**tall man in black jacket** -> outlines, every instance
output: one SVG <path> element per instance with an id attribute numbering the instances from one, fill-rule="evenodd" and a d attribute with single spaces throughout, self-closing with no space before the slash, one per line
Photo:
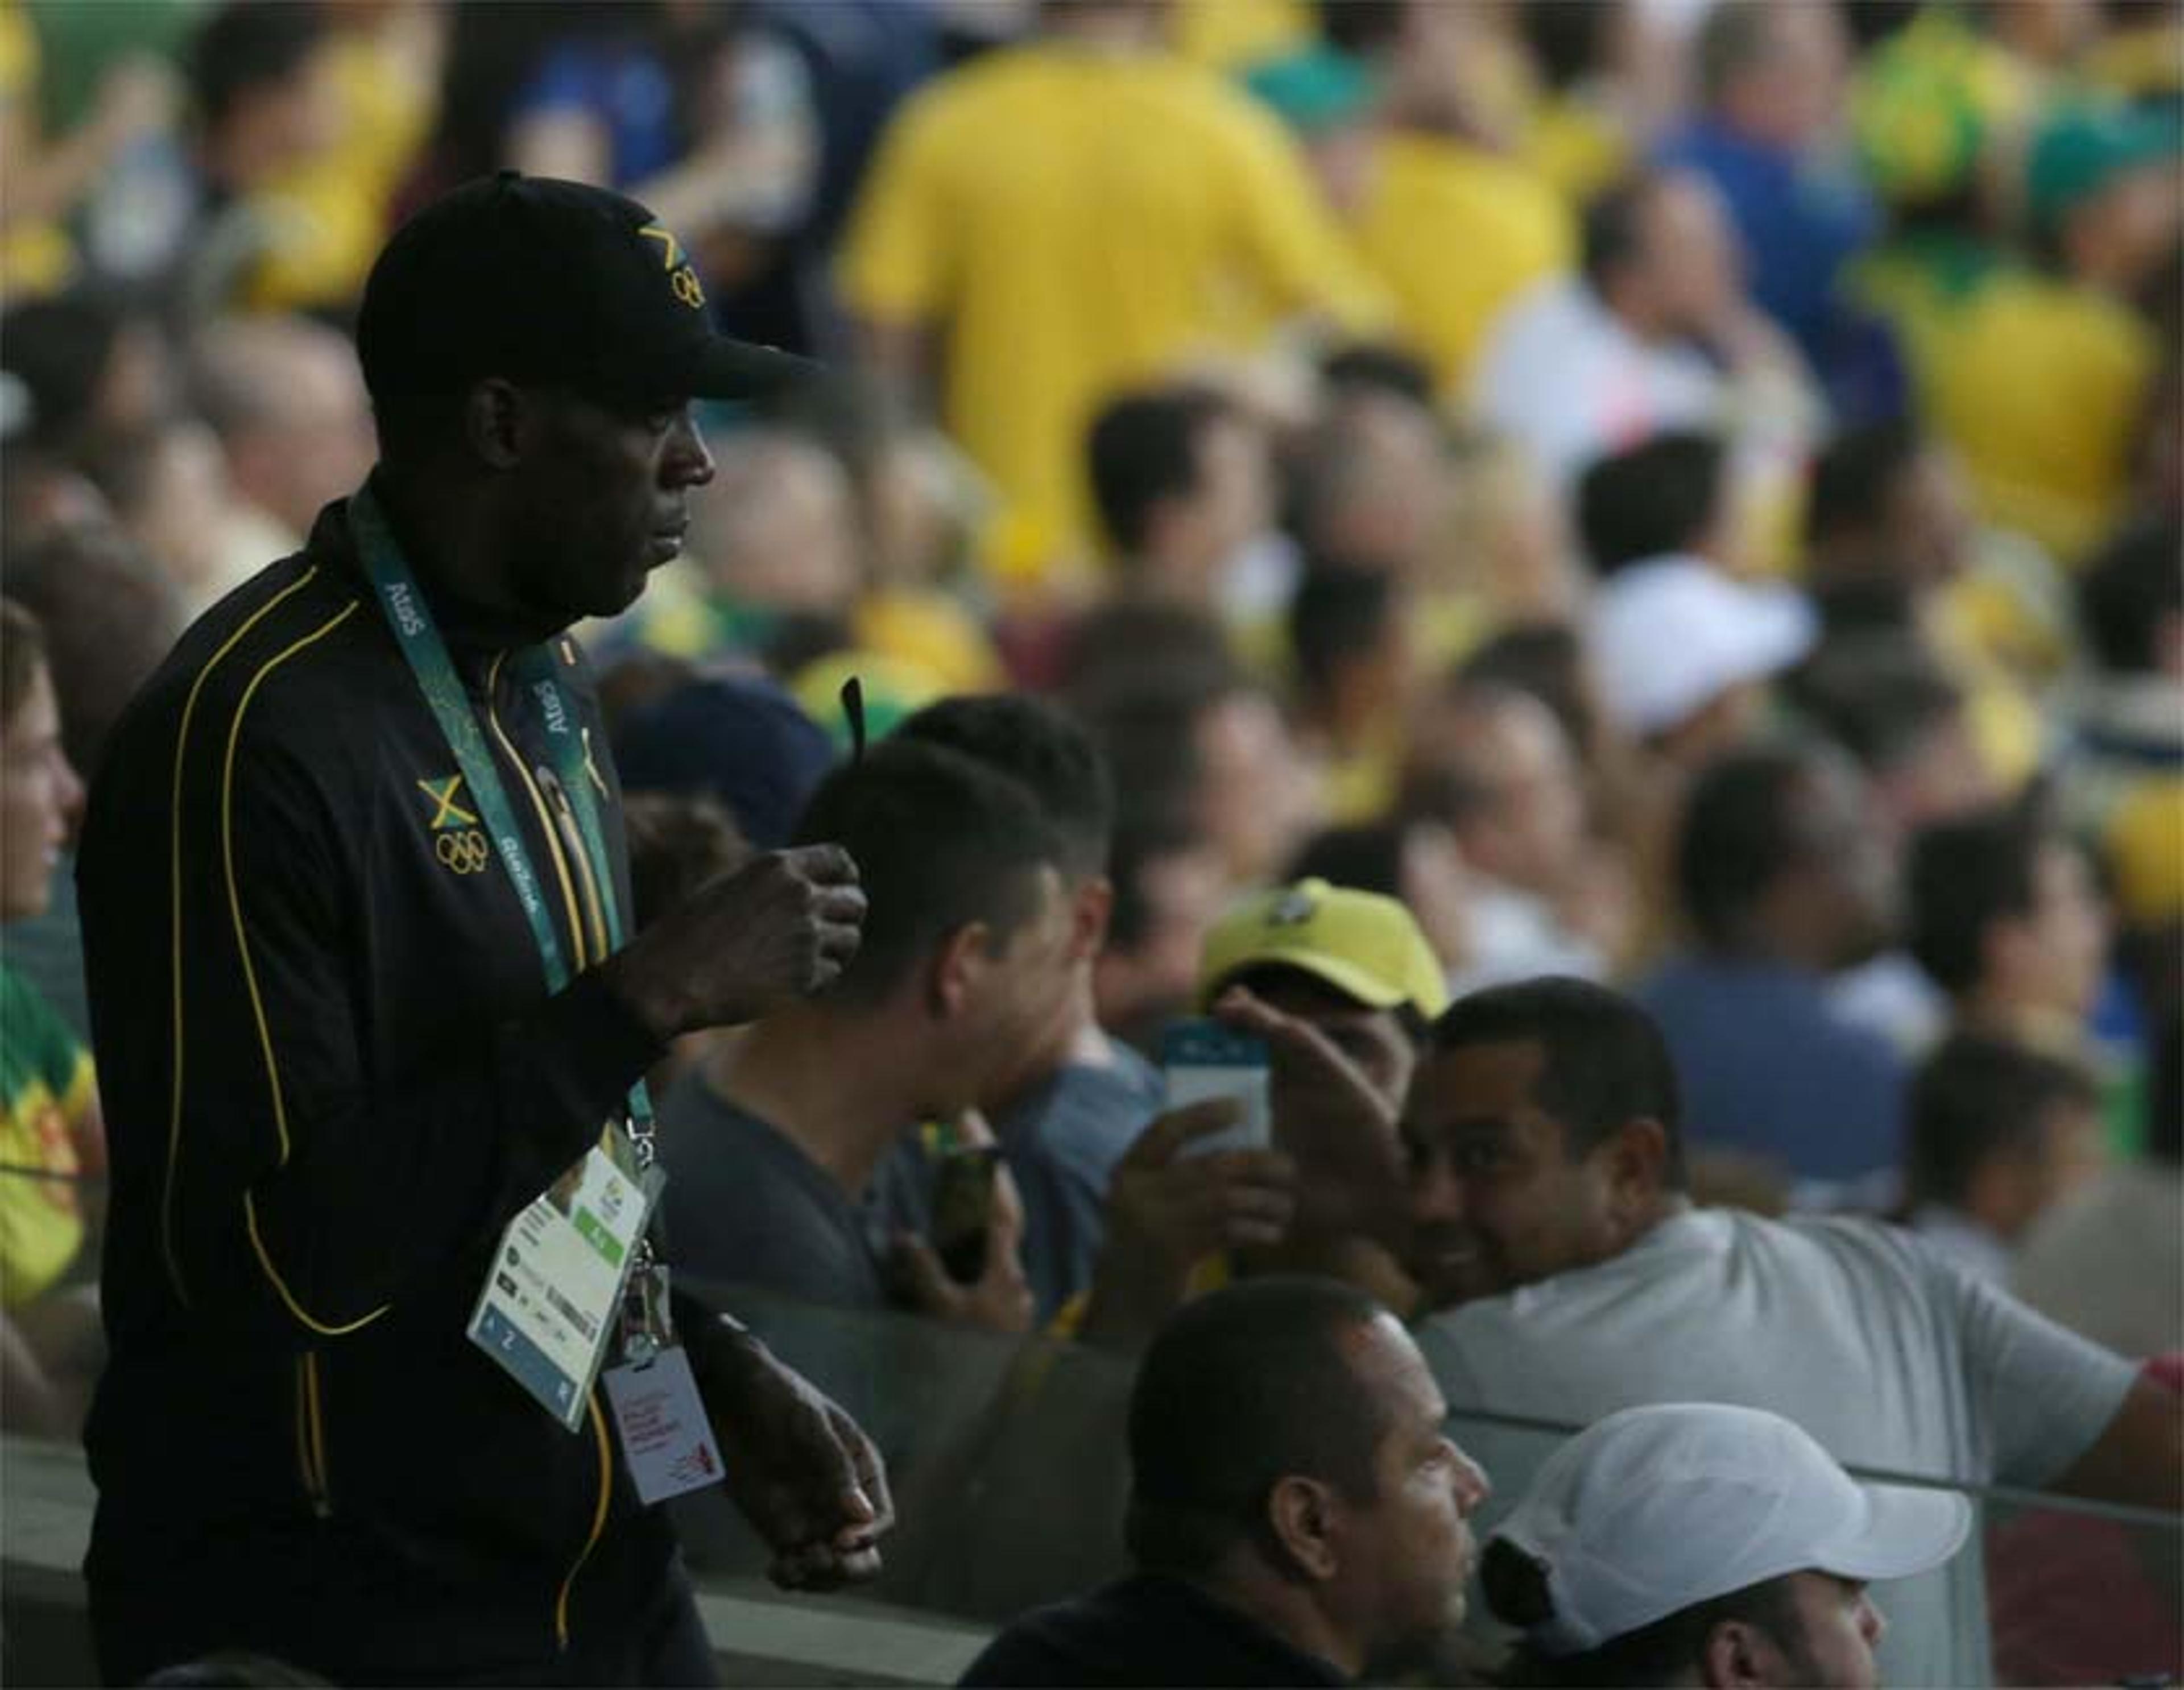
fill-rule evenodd
<path id="1" fill-rule="evenodd" d="M 323 512 L 304 549 L 248 582 L 192 627 L 119 728 L 92 803 L 80 863 L 87 968 L 112 1139 L 114 1191 L 103 1291 L 114 1354 L 86 1436 L 100 1499 L 86 1569 L 102 1669 L 115 1682 L 220 1646 L 265 1650 L 343 1682 L 710 1682 L 711 1661 L 660 1510 L 641 1505 L 592 1361 L 538 1399 L 471 1332 L 507 1334 L 519 1252 L 553 1227 L 536 1200 L 615 1145 L 631 1186 L 646 1157 L 642 1074 L 679 1032 L 756 1018 L 826 984 L 854 951 L 865 903 L 847 856 L 828 846 L 766 857 L 622 945 L 627 885 L 616 781 L 572 622 L 624 609 L 681 541 L 689 496 L 713 468 L 687 408 L 693 396 L 740 396 L 794 376 L 794 361 L 712 336 L 695 271 L 644 208 L 603 191 L 503 174 L 430 206 L 394 237 L 367 283 L 358 338 L 382 453 L 367 487 Z M 677 1300 L 673 1325 L 737 1498 L 777 1549 L 782 1582 L 822 1587 L 870 1573 L 890 1510 L 877 1456 L 849 1417 L 734 1326 Z M 632 1292 L 555 1330 L 616 1334 L 604 1364 L 641 1360 L 669 1336 L 635 1292 L 659 1282 L 629 1240 Z"/>

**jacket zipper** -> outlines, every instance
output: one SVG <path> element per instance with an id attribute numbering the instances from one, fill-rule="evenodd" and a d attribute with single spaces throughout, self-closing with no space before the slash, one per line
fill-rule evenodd
<path id="1" fill-rule="evenodd" d="M 507 761 L 514 766 L 532 801 L 543 829 L 569 917 L 575 968 L 580 971 L 605 955 L 604 924 L 596 906 L 597 894 L 585 853 L 580 849 L 573 853 L 582 869 L 590 923 L 579 913 L 577 889 L 555 809 L 550 809 L 530 767 L 507 736 L 497 714 L 498 681 L 504 655 L 494 658 L 487 678 L 487 722 Z M 612 1455 L 595 1388 L 587 1403 L 599 1454 L 599 1476 L 593 1514 L 585 1539 L 558 1588 L 554 1609 L 554 1629 L 557 1650 L 566 1653 L 569 1645 L 568 1605 L 576 1579 L 598 1543 L 607 1520 L 612 1485 Z M 567 811 L 567 800 L 556 781 L 553 784 L 560 812 Z M 595 951 L 588 942 L 588 926 L 603 936 Z"/>

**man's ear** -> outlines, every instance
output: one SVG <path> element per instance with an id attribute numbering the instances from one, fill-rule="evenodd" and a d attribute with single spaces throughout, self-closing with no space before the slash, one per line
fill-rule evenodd
<path id="1" fill-rule="evenodd" d="M 1114 900 L 1113 884 L 1105 875 L 1093 875 L 1078 884 L 1072 895 L 1071 950 L 1071 960 L 1081 962 L 1097 957 L 1105 948 Z"/>
<path id="2" fill-rule="evenodd" d="M 521 461 L 532 421 L 524 394 L 514 384 L 499 378 L 489 378 L 473 385 L 465 400 L 463 422 L 465 438 L 471 448 L 488 466 L 499 471 L 513 468 Z"/>
<path id="3" fill-rule="evenodd" d="M 1724 1620 L 1710 1629 L 1702 1645 L 1698 1664 L 1702 1682 L 1713 1690 L 1747 1690 L 1785 1682 L 1774 1675 L 1772 1669 L 1780 1658 L 1780 1652 L 1761 1630 L 1741 1620 Z"/>
<path id="4" fill-rule="evenodd" d="M 1321 1481 L 1293 1474 L 1277 1481 L 1267 1502 L 1268 1522 L 1273 1539 L 1296 1572 L 1312 1581 L 1324 1583 L 1333 1579 L 1340 1570 L 1338 1501 L 1330 1487 Z"/>
<path id="5" fill-rule="evenodd" d="M 1618 1221 L 1635 1227 L 1649 1216 L 1667 1179 L 1669 1155 L 1667 1130 L 1660 1122 L 1641 1116 L 1623 1123 L 1600 1148 L 1609 1180 L 1611 1209 Z"/>
<path id="6" fill-rule="evenodd" d="M 986 923 L 974 920 L 944 934 L 932 955 L 928 973 L 928 1009 L 937 1019 L 952 1019 L 960 1015 L 990 959 L 990 929 Z"/>

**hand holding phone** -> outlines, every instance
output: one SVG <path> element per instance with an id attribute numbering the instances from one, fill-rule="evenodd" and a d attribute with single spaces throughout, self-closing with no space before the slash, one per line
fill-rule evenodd
<path id="1" fill-rule="evenodd" d="M 1192 1140 L 1178 1153 L 1188 1157 L 1228 1149 L 1266 1149 L 1272 1144 L 1268 1046 L 1261 1038 L 1212 1019 L 1189 1019 L 1171 1024 L 1163 1034 L 1162 1052 L 1166 1085 L 1165 1108 L 1170 1112 L 1211 1099 L 1232 1099 L 1242 1107 L 1242 1118 L 1232 1129 Z"/>

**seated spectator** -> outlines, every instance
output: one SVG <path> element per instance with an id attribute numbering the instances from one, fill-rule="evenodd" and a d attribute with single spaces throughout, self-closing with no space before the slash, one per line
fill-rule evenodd
<path id="1" fill-rule="evenodd" d="M 1802 1180 L 1825 1182 L 1831 1202 L 1885 1202 L 1892 1193 L 1901 1137 L 1904 1063 L 1887 1039 L 1844 1018 L 1829 1001 L 1828 977 L 1876 954 L 1891 937 L 1897 872 L 1891 844 L 1875 826 L 1866 785 L 1847 758 L 1830 748 L 1782 747 L 1734 753 L 1708 768 L 1688 796 L 1676 851 L 1676 884 L 1691 949 L 1665 962 L 1642 983 L 1637 994 L 1659 1023 L 1685 1080 L 1685 1118 L 1692 1145 L 1766 1157 Z"/>
<path id="2" fill-rule="evenodd" d="M 1017 781 L 1034 796 L 1065 847 L 1061 869 L 1073 926 L 1070 990 L 1045 1045 L 1028 1048 L 1023 1067 L 994 1083 L 985 1112 L 1024 1204 L 1023 1263 L 1042 1323 L 1089 1284 L 1104 1235 L 1104 1209 L 1114 1165 L 1162 1106 L 1162 1077 L 1145 1059 L 1100 1029 L 1093 988 L 1095 962 L 1106 942 L 1115 891 L 1106 873 L 1113 829 L 1114 793 L 1106 761 L 1083 728 L 1056 706 L 1021 695 L 944 700 L 908 717 L 894 737 L 953 749 Z"/>
<path id="3" fill-rule="evenodd" d="M 53 1294 L 83 1252 L 102 1204 L 85 1186 L 105 1173 L 103 1129 L 90 1051 L 8 963 L 0 962 L 0 1019 L 7 1031 L 0 1052 L 0 1414 L 6 1430 L 69 1439 L 77 1431 L 103 1353 L 95 1301 L 85 1294 Z M 0 920 L 12 921 L 42 912 L 56 860 L 75 827 L 85 793 L 62 748 L 58 709 L 37 622 L 11 600 L 0 600 Z"/>
<path id="4" fill-rule="evenodd" d="M 1109 874 L 1114 890 L 1105 946 L 1094 962 L 1093 986 L 1099 1023 L 1140 1053 L 1156 1050 L 1162 1030 L 1169 1021 L 1188 1012 L 1194 996 L 1205 936 L 1222 912 L 1230 884 L 1223 855 L 1215 843 L 1177 802 L 1148 802 L 1145 795 L 1122 789 Z"/>
<path id="5" fill-rule="evenodd" d="M 2011 1288 L 2034 1309 L 2094 1341 L 2132 1357 L 2163 1357 L 2184 1350 L 2184 1027 L 2171 1020 L 2157 1044 L 2150 1074 L 2148 1141 L 2143 1158 L 2114 1161 L 2070 1200 L 2053 1208 L 2028 1231 L 2014 1265 Z"/>
<path id="6" fill-rule="evenodd" d="M 1794 674 L 1786 689 L 1802 715 L 1852 754 L 1868 781 L 1880 823 L 1892 838 L 1907 839 L 1929 826 L 1970 813 L 1997 800 L 1999 790 L 1973 740 L 1965 694 L 1925 649 L 1905 634 L 1859 633 L 1825 646 Z M 1881 1033 L 1909 1057 L 1922 1054 L 1942 1035 L 1948 1018 L 1948 1001 L 1898 941 L 1864 962 L 1838 973 L 1827 987 L 1831 1005 L 1843 1018 Z"/>
<path id="7" fill-rule="evenodd" d="M 1125 394 L 1107 404 L 1094 419 L 1087 441 L 1091 497 L 1115 565 L 1121 596 L 1184 604 L 1212 613 L 1225 608 L 1251 549 L 1268 538 L 1273 518 L 1273 469 L 1263 432 L 1246 412 L 1216 389 L 1180 384 Z"/>
<path id="8" fill-rule="evenodd" d="M 1804 511 L 1805 575 L 1832 642 L 1868 624 L 1919 644 L 1967 694 L 1968 724 L 1991 779 L 2011 786 L 2030 776 L 2041 759 L 2045 726 L 2019 674 L 2049 674 L 2063 662 L 2069 647 L 2067 603 L 2052 561 L 2020 538 L 1981 529 L 1956 456 L 1940 440 L 1904 420 L 1844 429 L 1829 440 L 1814 464 Z"/>
<path id="9" fill-rule="evenodd" d="M 744 837 L 762 851 L 786 844 L 807 801 L 836 759 L 829 737 L 778 686 L 754 675 L 723 675 L 679 679 L 655 696 L 638 698 L 619 714 L 612 727 L 616 762 L 627 790 L 707 797 L 721 806 Z M 627 662 L 610 679 L 621 681 Z"/>
<path id="10" fill-rule="evenodd" d="M 2156 952 L 2173 964 L 2184 920 L 2184 575 L 2176 567 L 2184 537 L 2175 518 L 2137 523 L 2116 537 L 2091 564 L 2078 584 L 2078 619 L 2092 667 L 2064 704 L 2071 741 L 2059 771 L 2070 820 L 2098 840 L 2114 886 L 2120 917 L 2136 946 Z"/>
<path id="11" fill-rule="evenodd" d="M 1557 487 L 1568 488 L 1588 463 L 1666 430 L 1720 427 L 1741 419 L 1736 456 L 1761 461 L 1801 455 L 1814 432 L 1815 410 L 1795 349 L 1761 317 L 1741 288 L 1736 241 L 1719 194 L 1702 176 L 1665 169 L 1641 174 L 1607 190 L 1585 211 L 1578 274 L 1546 283 L 1515 302 L 1486 333 L 1472 388 L 1483 420 L 1526 443 Z"/>
<path id="12" fill-rule="evenodd" d="M 2071 1335 L 1948 1264 L 1914 1236 L 1871 1221 L 1831 1217 L 1776 1220 L 1689 1204 L 1677 1074 L 1658 1026 L 1631 1001 L 1585 982 L 1546 980 L 1490 989 L 1460 1001 L 1434 1027 L 1401 1118 L 1412 1164 L 1412 1264 L 1432 1308 L 1419 1340 L 1455 1408 L 1581 1423 L 1637 1404 L 1705 1399 L 1773 1410 L 1803 1426 L 1839 1462 L 1973 1485 L 1997 1482 L 2184 1509 L 2184 1431 L 2170 1398 L 2123 1360 Z M 1886 1681 L 1912 1685 L 1986 1682 L 1977 1582 L 1945 1591 L 1930 1578 L 1906 1585 L 1879 1657 Z M 1326 1108 L 1367 1129 L 1379 1096 L 1321 1052 Z"/>
<path id="13" fill-rule="evenodd" d="M 109 525 L 59 527 L 18 549 L 11 546 L 4 561 L 8 592 L 39 621 L 55 694 L 66 701 L 61 729 L 63 750 L 86 784 L 97 776 L 108 737 L 136 691 L 164 657 L 184 627 L 180 597 L 154 563 Z M 55 868 L 44 913 L 9 919 L 6 941 L 8 965 L 45 999 L 79 1040 L 87 1044 L 91 1035 L 71 853 Z"/>
<path id="14" fill-rule="evenodd" d="M 2044 806 L 2034 796 L 1930 828 L 1912 841 L 1907 874 L 1908 943 L 1914 957 L 1951 1001 L 1953 1020 L 1960 1027 L 2032 1040 L 2075 1054 L 2082 1051 L 2086 1020 L 2101 989 L 2109 948 L 2109 923 L 2085 856 L 2047 817 Z"/>
<path id="15" fill-rule="evenodd" d="M 1139 1345 L 1179 1302 L 1234 1274 L 1306 1270 L 1351 1280 L 1398 1308 L 1408 1309 L 1416 1291 L 1378 1236 L 1379 1218 L 1363 1208 L 1385 1190 L 1399 1157 L 1392 1134 L 1322 1122 L 1312 1079 L 1277 1044 L 1268 1052 L 1272 1148 L 1233 1148 L 1195 1155 L 1191 1143 L 1234 1126 L 1233 1111 L 1218 1103 L 1177 1110 L 1159 1118 L 1117 1165 L 1108 1199 L 1107 1237 L 1085 1308 L 1065 1323 L 1086 1340 L 1126 1349 Z M 1391 1111 L 1410 1082 L 1419 1030 L 1447 1000 L 1438 962 L 1405 906 L 1385 896 L 1309 879 L 1242 900 L 1208 934 L 1198 977 L 1197 1005 L 1249 1031 L 1268 1020 L 1336 1050 Z"/>
<path id="16" fill-rule="evenodd" d="M 1774 1414 L 1724 1405 L 1695 1403 L 1632 1408 L 1602 1419 L 1557 1451 L 1489 1540 L 1481 1559 L 1482 1587 L 1496 1616 L 1523 1628 L 1526 1637 L 1504 1682 L 1518 1685 L 1774 1687 L 1861 1690 L 1877 1682 L 1874 1648 L 1886 1624 L 1867 1586 L 1938 1568 L 1960 1549 L 1972 1525 L 1970 1504 L 1954 1492 L 1858 1484 L 1801 1428 Z"/>
<path id="17" fill-rule="evenodd" d="M 1458 992 L 1506 979 L 1551 973 L 1598 978 L 1606 973 L 1609 959 L 1598 942 L 1575 929 L 1567 913 L 1591 868 L 1582 774 L 1564 728 L 1552 710 L 1535 698 L 1507 685 L 1459 678 L 1421 711 L 1401 802 L 1404 813 L 1439 821 L 1453 834 L 1464 868 L 1467 949 L 1462 966 L 1451 971 L 1451 989 Z"/>
<path id="18" fill-rule="evenodd" d="M 259 531 L 248 542 L 230 541 L 238 551 L 254 546 L 267 561 L 299 549 L 324 505 L 352 492 L 362 482 L 375 457 L 371 416 L 355 353 L 343 336 L 304 318 L 221 319 L 198 331 L 189 348 L 188 387 L 192 406 L 218 436 L 237 499 Z"/>
<path id="19" fill-rule="evenodd" d="M 1025 1615 L 1003 1631 L 964 1674 L 963 1684 L 1023 1686 L 1286 1686 L 1345 1684 L 1425 1661 L 1461 1622 L 1474 1549 L 1465 1519 L 1487 1494 L 1486 1478 L 1442 1433 L 1446 1408 L 1401 1324 L 1361 1291 L 1322 1281 L 1278 1277 L 1218 1291 L 1173 1316 L 1152 1341 L 1138 1374 L 1128 1410 L 1130 1487 L 1126 1533 L 1135 1573 L 1086 1597 Z"/>
<path id="20" fill-rule="evenodd" d="M 1579 494 L 1580 527 L 1593 566 L 1607 577 L 1595 591 L 1585 627 L 1608 719 L 1657 755 L 1672 776 L 1689 772 L 1753 732 L 1768 682 L 1808 654 L 1818 628 L 1803 596 L 1779 586 L 1747 582 L 1729 572 L 1740 549 L 1730 527 L 1724 455 L 1718 443 L 1700 435 L 1670 434 L 1596 464 L 1586 472 Z"/>
<path id="21" fill-rule="evenodd" d="M 1914 1074 L 1909 1096 L 1905 1208 L 1908 1224 L 1966 1272 L 1997 1286 L 2009 1284 L 2012 1254 L 2042 1215 L 2064 1201 L 2099 1168 L 2103 1157 L 2099 1092 L 2092 1074 L 2078 1065 L 2005 1039 L 1958 1033 L 1937 1048 Z"/>
<path id="22" fill-rule="evenodd" d="M 1893 412 L 1903 400 L 1897 367 L 1842 301 L 1836 283 L 1847 263 L 1878 233 L 1879 213 L 1858 177 L 1840 167 L 1833 142 L 1841 120 L 1850 53 L 1845 21 L 1832 6 L 1781 8 L 1757 0 L 1725 0 L 1708 11 L 1695 46 L 1702 111 L 1661 151 L 1663 162 L 1701 172 L 1719 191 L 1751 265 L 1750 288 L 1753 302 L 1796 341 L 1808 363 L 1823 377 L 1836 409 L 1852 415 Z"/>
<path id="23" fill-rule="evenodd" d="M 1307 841 L 1281 878 L 1286 884 L 1314 878 L 1343 888 L 1374 893 L 1401 903 L 1412 916 L 1445 975 L 1465 968 L 1471 956 L 1473 876 L 1452 833 L 1435 819 L 1404 817 L 1362 825 L 1325 828 Z"/>
<path id="24" fill-rule="evenodd" d="M 666 1223 L 688 1272 L 829 1306 L 869 1310 L 888 1306 L 899 1276 L 915 1305 L 944 1317 L 1018 1330 L 1029 1321 L 1030 1295 L 1015 1254 L 1022 1220 L 1004 1175 L 976 1282 L 952 1283 L 927 1244 L 900 1236 L 921 1208 L 920 1194 L 897 1189 L 889 1158 L 907 1129 L 925 1120 L 954 1124 L 1050 1039 L 1074 979 L 1075 923 L 1061 878 L 1066 850 L 1017 783 L 939 745 L 887 742 L 822 784 L 805 811 L 800 835 L 838 842 L 857 862 L 869 906 L 860 952 L 829 992 L 764 1021 L 660 1100 L 662 1154 L 670 1171 Z"/>
<path id="25" fill-rule="evenodd" d="M 1301 744 L 1325 761 L 1329 815 L 1337 823 L 1365 822 L 1385 812 L 1395 799 L 1417 668 L 1409 597 L 1399 579 L 1378 569 L 1325 565 L 1310 568 L 1298 586 L 1288 613 L 1288 633 L 1295 682 L 1295 722 Z"/>
<path id="26" fill-rule="evenodd" d="M 1377 119 L 1351 226 L 1360 252 L 1390 291 L 1404 335 L 1430 357 L 1438 388 L 1452 399 L 1463 392 L 1485 332 L 1511 301 L 1569 265 L 1576 245 L 1575 220 L 1552 185 L 1522 159 L 1479 137 L 1468 107 L 1482 50 L 1479 20 L 1469 9 L 1428 0 L 1399 0 L 1395 5 L 1323 6 L 1323 30 L 1334 46 L 1360 59 L 1379 86 Z"/>

